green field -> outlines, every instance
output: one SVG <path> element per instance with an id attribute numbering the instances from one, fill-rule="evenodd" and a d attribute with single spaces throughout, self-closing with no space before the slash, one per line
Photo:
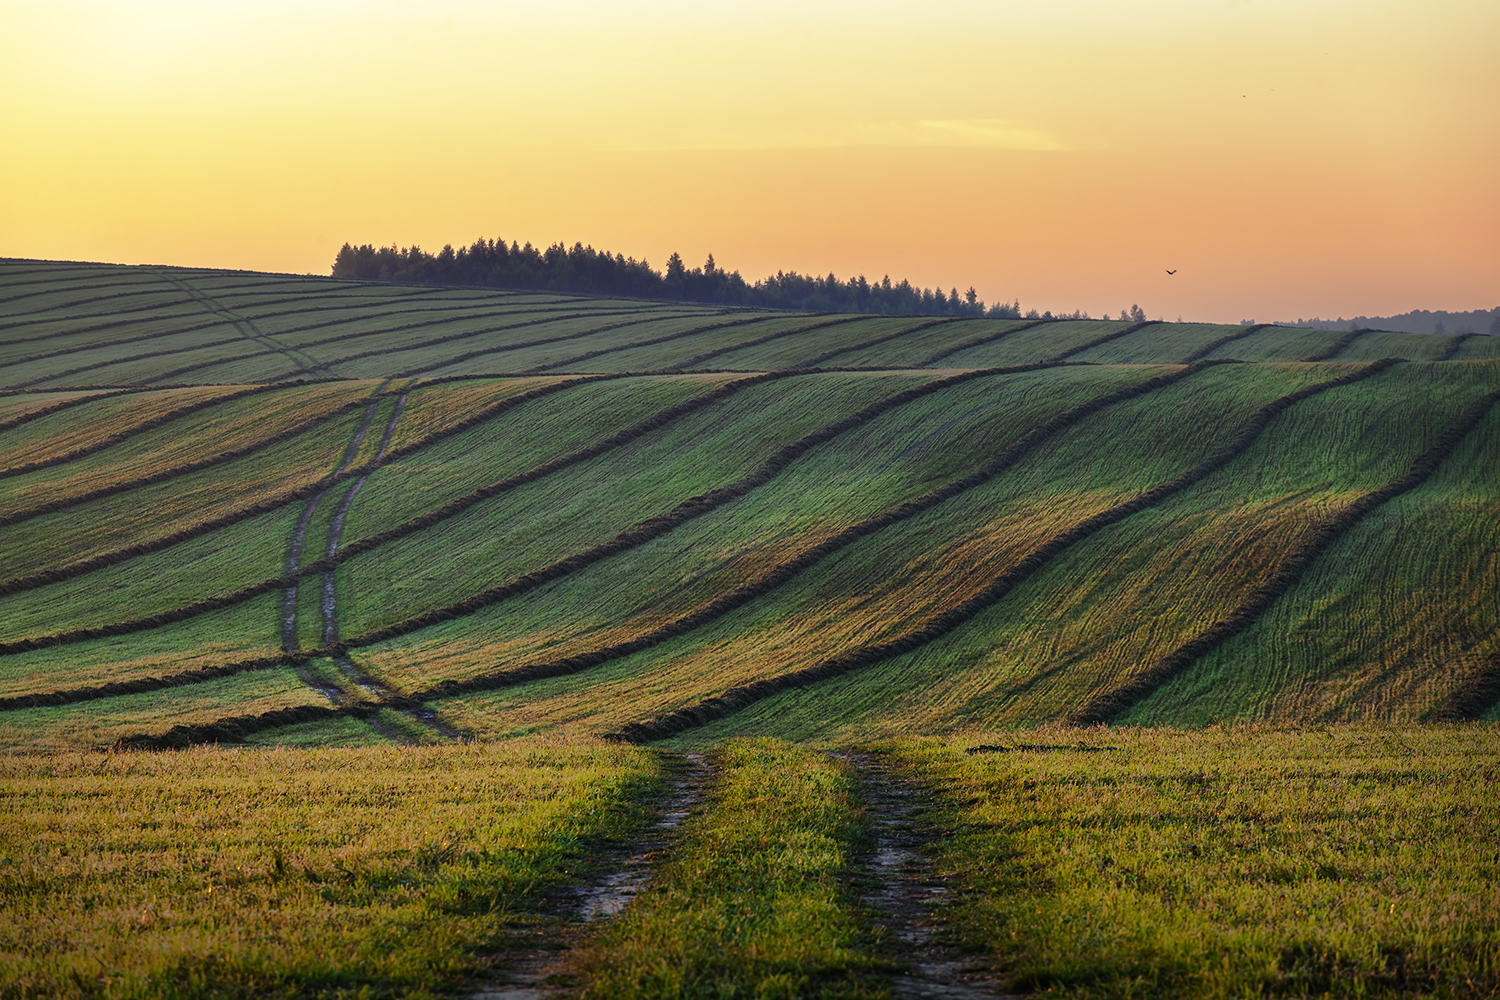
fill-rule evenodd
<path id="1" fill-rule="evenodd" d="M 905 998 L 922 967 L 904 934 L 920 924 L 997 989 L 1078 996 L 1493 996 L 1500 992 L 1500 771 L 1500 339 L 1182 323 L 803 314 L 549 293 L 392 285 L 244 272 L 0 260 L 0 997 L 449 996 L 526 972 L 557 996 Z M 650 882 L 616 920 L 581 928 L 562 911 L 650 830 L 697 754 L 705 775 L 681 822 L 646 852 Z M 949 893 L 931 913 L 881 903 L 888 831 L 902 828 Z"/>
<path id="2" fill-rule="evenodd" d="M 1404 721 L 1494 718 L 1500 695 L 1500 340 L 1185 324 L 802 315 L 541 293 L 396 286 L 263 274 L 7 261 L 0 271 L 0 743 L 13 748 L 174 745 L 242 739 L 347 741 L 353 720 L 374 740 L 491 739 L 543 731 L 698 745 L 739 734 L 846 740 L 1059 722 L 1197 725 L 1215 721 Z"/>

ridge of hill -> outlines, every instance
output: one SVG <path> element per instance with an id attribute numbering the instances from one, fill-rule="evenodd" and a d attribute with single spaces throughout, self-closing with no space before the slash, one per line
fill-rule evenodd
<path id="1" fill-rule="evenodd" d="M 688 744 L 749 732 L 826 740 L 1062 721 L 1189 725 L 1246 718 L 1288 722 L 1496 718 L 1500 675 L 1500 338 L 1173 323 L 799 313 L 561 294 L 419 287 L 253 273 L 0 260 L 0 744 L 21 747 L 345 740 L 355 723 L 374 740 L 434 741 L 554 730 Z"/>

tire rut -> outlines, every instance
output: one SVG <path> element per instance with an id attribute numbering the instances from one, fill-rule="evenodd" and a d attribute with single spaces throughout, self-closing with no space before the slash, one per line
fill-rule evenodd
<path id="1" fill-rule="evenodd" d="M 912 651 L 941 638 L 988 610 L 1071 546 L 1140 511 L 1156 505 L 1218 471 L 1249 448 L 1277 414 L 1311 395 L 1373 376 L 1397 363 L 1396 359 L 1384 359 L 1347 374 L 1294 392 L 1257 410 L 1238 433 L 1192 469 L 1088 518 L 1059 533 L 1000 575 L 982 591 L 899 637 L 860 646 L 802 669 L 729 688 L 724 693 L 646 721 L 629 724 L 607 736 L 627 742 L 648 744 L 735 714 L 749 706 L 784 691 L 803 688 Z M 1223 362 L 1204 361 L 1182 370 L 1188 372 Z"/>
<path id="2" fill-rule="evenodd" d="M 266 334 L 251 320 L 225 307 L 215 299 L 194 286 L 185 278 L 178 275 L 163 275 L 166 279 L 176 285 L 196 302 L 211 313 L 225 317 L 243 337 L 263 347 L 267 347 L 285 357 L 305 375 L 318 375 L 320 370 L 325 375 L 333 374 L 324 364 L 287 346 L 275 338 Z"/>
<path id="3" fill-rule="evenodd" d="M 294 656 L 300 652 L 300 641 L 298 631 L 298 587 L 295 583 L 283 591 L 280 620 L 280 636 L 283 653 Z M 295 574 L 299 568 L 306 537 L 316 511 L 327 493 L 326 489 L 309 498 L 290 538 L 285 563 L 289 575 Z M 384 395 L 388 380 L 377 386 L 367 404 L 363 418 L 342 455 L 333 473 L 335 476 L 347 470 L 358 453 Z M 324 695 L 334 706 L 342 706 L 347 700 L 342 688 L 322 682 L 308 670 L 305 661 L 296 665 L 295 669 L 303 683 Z"/>
<path id="4" fill-rule="evenodd" d="M 1426 481 L 1500 400 L 1499 392 L 1485 396 L 1466 409 L 1413 464 L 1408 473 L 1380 488 L 1363 494 L 1315 526 L 1281 563 L 1270 580 L 1251 591 L 1233 611 L 1126 682 L 1098 696 L 1066 720 L 1078 726 L 1110 722 L 1188 668 L 1199 659 L 1251 627 L 1295 585 L 1313 561 L 1368 514 Z"/>
<path id="5" fill-rule="evenodd" d="M 890 937 L 887 947 L 902 966 L 888 978 L 892 994 L 901 1000 L 962 1000 L 1003 996 L 997 980 L 992 974 L 946 945 L 939 932 L 940 911 L 950 892 L 936 873 L 929 854 L 937 838 L 922 822 L 924 804 L 919 793 L 895 777 L 886 762 L 874 755 L 852 754 L 849 759 L 861 783 L 873 845 L 857 862 L 865 892 L 860 901 L 880 916 L 879 929 Z"/>
<path id="6" fill-rule="evenodd" d="M 687 754 L 674 759 L 676 771 L 658 808 L 659 817 L 644 835 L 622 849 L 603 852 L 578 882 L 544 898 L 540 911 L 545 922 L 517 942 L 521 947 L 504 952 L 505 965 L 489 983 L 467 996 L 467 1000 L 542 1000 L 572 992 L 566 981 L 569 955 L 587 937 L 591 926 L 618 916 L 649 883 L 657 861 L 677 843 L 682 822 L 702 805 L 706 790 L 716 776 L 701 754 Z"/>

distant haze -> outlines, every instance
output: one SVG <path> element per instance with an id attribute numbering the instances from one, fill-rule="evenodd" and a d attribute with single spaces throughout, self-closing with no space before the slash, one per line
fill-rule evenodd
<path id="1" fill-rule="evenodd" d="M 1391 316 L 1359 316 L 1346 319 L 1340 317 L 1334 320 L 1314 319 L 1299 319 L 1294 323 L 1283 324 L 1322 329 L 1370 328 L 1388 331 L 1445 335 L 1468 333 L 1500 335 L 1500 306 L 1494 309 L 1460 312 L 1417 310 Z"/>

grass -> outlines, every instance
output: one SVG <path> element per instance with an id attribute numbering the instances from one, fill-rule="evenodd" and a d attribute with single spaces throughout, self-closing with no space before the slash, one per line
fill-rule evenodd
<path id="1" fill-rule="evenodd" d="M 930 790 L 937 862 L 955 890 L 945 918 L 953 940 L 985 957 L 1016 991 L 1075 997 L 1415 996 L 1492 996 L 1500 987 L 1500 739 L 1494 727 L 1266 729 L 1027 731 L 895 744 L 894 754 L 904 772 Z M 971 746 L 1050 743 L 1055 750 L 966 754 Z"/>
<path id="2" fill-rule="evenodd" d="M 885 997 L 882 965 L 848 884 L 864 832 L 855 782 L 843 763 L 818 752 L 771 739 L 728 742 L 711 756 L 718 773 L 707 805 L 683 825 L 680 842 L 655 872 L 651 886 L 574 961 L 585 978 L 578 996 L 619 1000 L 702 997 L 776 999 Z"/>
<path id="3" fill-rule="evenodd" d="M 652 754 L 635 749 L 532 739 L 494 747 L 297 749 L 0 757 L 0 996 L 73 998 L 206 997 L 430 997 L 462 988 L 505 959 L 519 933 L 537 924 L 541 896 L 564 881 L 602 843 L 631 835 L 644 822 L 642 803 L 661 783 L 660 765 Z"/>

